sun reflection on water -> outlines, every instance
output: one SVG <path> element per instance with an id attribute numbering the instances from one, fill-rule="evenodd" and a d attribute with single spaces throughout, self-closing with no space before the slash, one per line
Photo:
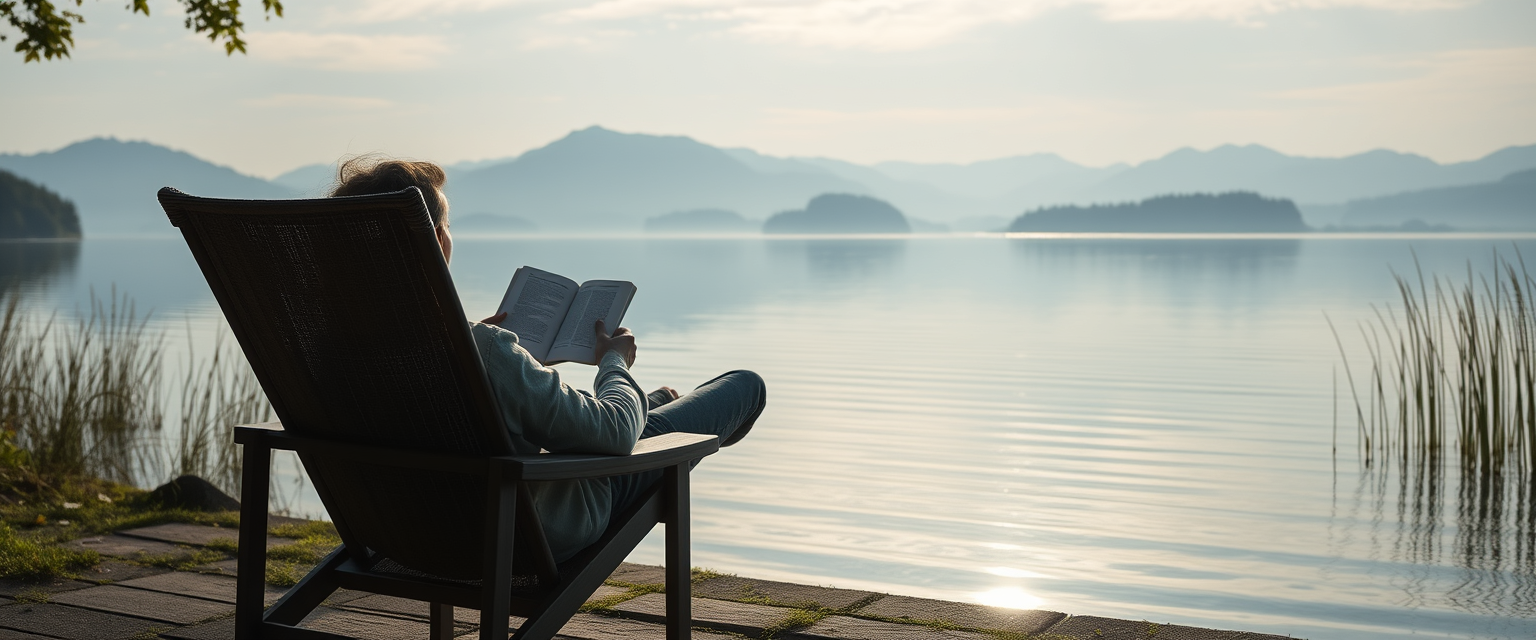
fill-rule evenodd
<path id="1" fill-rule="evenodd" d="M 1022 609 L 1037 609 L 1043 604 L 1044 600 L 1027 592 L 1020 587 L 1010 586 L 996 588 L 986 591 L 973 594 L 973 599 L 982 604 L 995 607 Z"/>

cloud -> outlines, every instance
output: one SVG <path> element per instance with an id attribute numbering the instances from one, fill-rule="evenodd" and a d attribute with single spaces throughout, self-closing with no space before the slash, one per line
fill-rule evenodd
<path id="1" fill-rule="evenodd" d="M 1377 113 L 1382 118 L 1422 117 L 1426 112 L 1443 111 L 1445 116 L 1467 119 L 1492 116 L 1496 112 L 1531 113 L 1536 107 L 1536 78 L 1529 71 L 1536 67 L 1536 47 L 1513 47 L 1509 48 L 1449 51 L 1405 59 L 1397 57 L 1364 61 L 1369 65 L 1403 76 L 1399 79 L 1299 89 L 1276 93 L 1275 97 L 1317 106 L 1352 109 Z"/>
<path id="2" fill-rule="evenodd" d="M 309 94 L 274 94 L 267 97 L 245 100 L 244 104 L 257 107 L 344 110 L 353 111 L 386 108 L 393 106 L 393 102 L 379 98 Z"/>
<path id="3" fill-rule="evenodd" d="M 370 35 L 278 31 L 249 34 L 250 56 L 254 59 L 309 66 L 332 70 L 385 72 L 436 67 L 440 58 L 449 52 L 449 47 L 437 36 Z"/>
<path id="4" fill-rule="evenodd" d="M 376 0 L 361 7 L 339 10 L 338 16 L 343 15 L 348 19 L 364 22 L 387 22 L 416 18 L 426 15 L 450 15 L 482 12 L 519 4 L 528 4 L 530 0 Z"/>
<path id="5" fill-rule="evenodd" d="M 838 48 L 880 50 L 910 50 L 945 43 L 981 26 L 1027 20 L 1046 12 L 1073 6 L 1092 6 L 1103 19 L 1117 21 L 1154 20 L 1215 20 L 1250 25 L 1267 15 L 1296 10 L 1353 7 L 1393 11 L 1415 11 L 1453 8 L 1469 4 L 1474 0 L 603 0 L 560 13 L 559 18 L 573 22 L 630 20 L 647 18 L 720 25 L 729 33 L 761 41 Z"/>

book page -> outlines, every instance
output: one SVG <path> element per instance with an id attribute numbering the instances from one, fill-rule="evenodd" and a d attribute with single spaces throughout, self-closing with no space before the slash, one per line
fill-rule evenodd
<path id="1" fill-rule="evenodd" d="M 595 333 L 593 327 L 597 320 L 602 320 L 610 333 L 618 328 L 637 289 L 632 283 L 622 281 L 596 280 L 582 284 L 569 309 L 549 354 L 550 362 L 576 362 L 586 364 L 597 364 L 601 354 L 595 354 Z"/>
<path id="2" fill-rule="evenodd" d="M 541 362 L 545 361 L 554 342 L 561 323 L 579 288 L 572 279 L 524 265 L 516 271 L 498 311 L 509 315 L 498 325 L 517 334 L 520 345 Z"/>

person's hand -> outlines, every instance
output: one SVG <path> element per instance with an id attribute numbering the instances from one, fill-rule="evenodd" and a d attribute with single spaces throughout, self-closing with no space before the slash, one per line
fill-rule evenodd
<path id="1" fill-rule="evenodd" d="M 655 409 L 670 403 L 680 397 L 679 393 L 673 388 L 667 386 L 663 386 L 647 394 L 648 404 L 650 409 Z"/>
<path id="2" fill-rule="evenodd" d="M 483 324 L 498 324 L 507 317 L 507 312 L 504 311 L 479 321 Z"/>
<path id="3" fill-rule="evenodd" d="M 600 359 L 610 350 L 617 350 L 623 358 L 627 366 L 632 366 L 636 358 L 637 349 L 634 335 L 626 328 L 620 327 L 612 335 L 606 334 L 604 322 L 599 320 L 594 324 L 595 338 L 595 353 Z"/>

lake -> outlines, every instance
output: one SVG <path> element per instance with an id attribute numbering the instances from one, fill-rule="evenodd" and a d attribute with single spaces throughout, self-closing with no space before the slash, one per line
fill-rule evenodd
<path id="1" fill-rule="evenodd" d="M 688 388 L 732 368 L 754 369 L 767 379 L 770 403 L 749 438 L 700 465 L 694 479 L 694 564 L 742 575 L 931 597 L 1316 638 L 1536 638 L 1536 570 L 1532 522 L 1501 513 L 1492 519 L 1447 489 L 1427 513 L 1402 497 L 1396 471 L 1364 470 L 1357 457 L 1353 401 L 1326 313 L 1353 350 L 1373 305 L 1398 305 L 1392 269 L 1466 277 L 1467 267 L 1487 271 L 1493 252 L 1536 255 L 1536 238 L 1456 235 L 1368 236 L 1319 235 L 1256 237 L 590 238 L 458 238 L 452 271 L 467 311 L 477 317 L 492 314 L 514 269 L 525 263 L 572 277 L 632 279 L 640 290 L 626 322 L 640 337 L 636 376 L 644 385 Z M 153 312 L 173 351 L 210 343 L 223 320 L 180 239 L 99 239 L 76 246 L 1 244 L 0 275 L 24 274 L 27 289 L 67 313 L 114 285 Z M 284 506 L 300 514 L 324 515 L 312 495 L 297 483 Z M 590 388 L 592 368 L 560 365 L 568 383 Z M 660 563 L 661 541 L 654 535 L 632 559 Z"/>

